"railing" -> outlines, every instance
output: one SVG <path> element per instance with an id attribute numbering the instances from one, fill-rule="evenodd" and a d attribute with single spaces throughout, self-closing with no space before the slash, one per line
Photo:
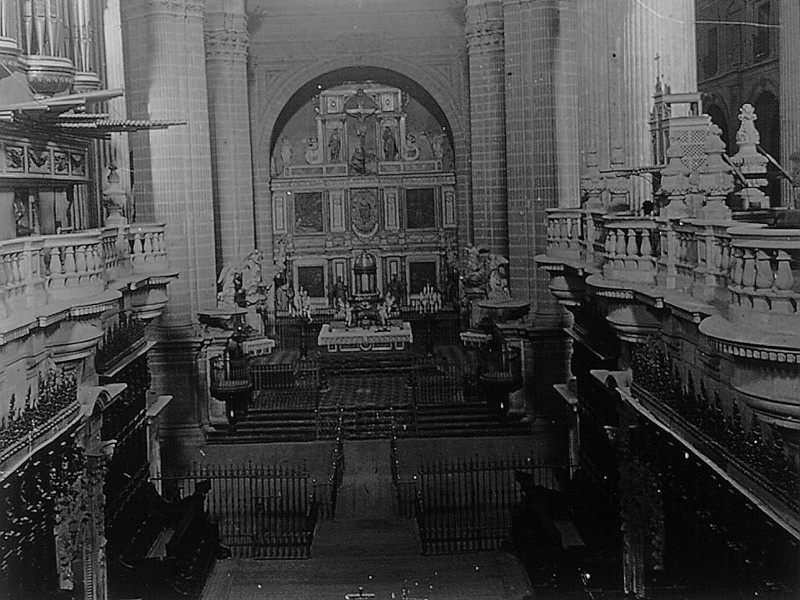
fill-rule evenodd
<path id="1" fill-rule="evenodd" d="M 571 259 L 580 259 L 583 248 L 583 226 L 584 212 L 580 209 L 554 209 L 546 209 L 547 215 L 547 255 L 552 257 Z"/>
<path id="2" fill-rule="evenodd" d="M 255 390 L 274 390 L 304 388 L 309 389 L 319 389 L 321 379 L 319 362 L 315 360 L 309 360 L 290 364 L 263 364 L 256 361 L 251 362 L 252 381 Z"/>
<path id="3" fill-rule="evenodd" d="M 36 389 L 29 387 L 25 399 L 17 399 L 15 394 L 10 395 L 8 413 L 4 412 L 0 417 L 0 465 L 17 453 L 36 444 L 37 440 L 45 437 L 57 424 L 77 414 L 79 408 L 77 400 L 77 383 L 75 375 L 58 370 L 54 370 L 47 373 L 44 377 L 40 376 Z"/>
<path id="4" fill-rule="evenodd" d="M 341 433 L 342 425 L 342 418 L 340 417 L 328 473 L 326 479 L 320 482 L 314 481 L 314 492 L 317 500 L 319 511 L 319 517 L 323 519 L 330 519 L 334 518 L 338 491 L 342 484 L 344 463 L 343 440 Z"/>
<path id="5" fill-rule="evenodd" d="M 729 314 L 734 323 L 748 319 L 756 312 L 768 317 L 767 325 L 774 329 L 781 330 L 797 326 L 798 304 L 800 295 L 800 229 L 778 229 L 755 225 L 733 227 L 728 230 L 733 255 L 728 287 L 732 294 L 732 309 Z"/>
<path id="6" fill-rule="evenodd" d="M 207 496 L 207 511 L 210 519 L 219 523 L 221 544 L 231 548 L 234 556 L 252 558 L 305 558 L 309 556 L 319 509 L 313 491 L 313 483 L 305 467 L 271 466 L 249 463 L 231 466 L 196 465 L 182 473 L 160 475 L 155 480 L 161 482 L 166 498 L 184 498 L 191 494 L 199 482 L 207 480 L 211 481 L 211 489 Z"/>
<path id="7" fill-rule="evenodd" d="M 106 330 L 95 354 L 95 366 L 98 373 L 102 373 L 109 367 L 142 344 L 145 340 L 145 325 L 134 313 L 120 313 L 117 323 Z"/>
<path id="8" fill-rule="evenodd" d="M 414 405 L 438 405 L 460 403 L 469 403 L 475 399 L 477 392 L 475 374 L 458 365 L 442 363 L 437 361 L 418 358 L 409 374 L 409 383 L 413 390 Z"/>
<path id="9" fill-rule="evenodd" d="M 167 264 L 167 256 L 165 234 L 163 225 L 145 224 L 130 224 L 128 234 L 128 239 L 130 246 L 131 265 L 135 273 L 153 273 L 164 269 Z"/>
<path id="10" fill-rule="evenodd" d="M 516 482 L 516 472 L 531 473 L 536 484 L 552 489 L 558 489 L 556 473 L 559 467 L 545 462 L 539 457 L 512 456 L 493 459 L 471 458 L 467 460 L 432 462 L 419 468 L 419 503 L 416 507 L 416 515 L 424 554 L 441 554 L 494 549 L 510 537 L 513 511 L 522 498 Z"/>
<path id="11" fill-rule="evenodd" d="M 604 246 L 606 262 L 603 266 L 604 279 L 615 281 L 648 284 L 656 284 L 657 240 L 657 223 L 649 217 L 607 215 L 604 217 L 605 229 L 605 242 Z"/>
<path id="12" fill-rule="evenodd" d="M 168 267 L 163 225 L 134 224 L 121 229 L 111 228 L 88 230 L 76 233 L 18 238 L 0 242 L 0 320 L 11 317 L 21 311 L 38 307 L 50 302 L 90 297 L 103 290 L 106 284 L 136 274 L 148 274 L 164 270 Z"/>
<path id="13" fill-rule="evenodd" d="M 412 518 L 415 514 L 415 506 L 419 493 L 417 476 L 413 476 L 412 479 L 406 479 L 401 477 L 399 450 L 397 442 L 397 434 L 395 425 L 393 422 L 390 443 L 390 456 L 392 480 L 394 486 L 398 504 L 398 511 L 401 517 L 406 518 Z"/>
<path id="14" fill-rule="evenodd" d="M 637 345 L 632 354 L 633 395 L 646 404 L 652 405 L 693 433 L 707 442 L 707 450 L 716 453 L 715 462 L 719 464 L 733 463 L 750 477 L 796 510 L 800 510 L 800 498 L 797 493 L 800 482 L 800 470 L 784 453 L 779 428 L 773 428 L 772 447 L 765 447 L 762 437 L 753 431 L 749 434 L 745 432 L 742 418 L 735 402 L 731 416 L 726 416 L 720 398 L 716 393 L 712 402 L 702 385 L 699 392 L 695 389 L 691 374 L 687 378 L 688 382 L 685 387 L 668 353 L 658 342 Z M 759 418 L 755 414 L 751 427 L 755 430 Z"/>

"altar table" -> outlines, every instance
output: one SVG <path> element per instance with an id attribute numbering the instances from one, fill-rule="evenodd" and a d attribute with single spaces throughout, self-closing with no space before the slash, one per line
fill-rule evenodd
<path id="1" fill-rule="evenodd" d="M 329 352 L 382 351 L 403 350 L 414 341 L 410 323 L 403 321 L 402 326 L 374 327 L 368 329 L 357 327 L 332 329 L 329 324 L 323 325 L 318 338 L 318 346 L 327 347 Z"/>

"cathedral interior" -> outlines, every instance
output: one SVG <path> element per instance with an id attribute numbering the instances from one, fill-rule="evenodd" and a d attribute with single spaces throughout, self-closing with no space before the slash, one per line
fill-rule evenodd
<path id="1" fill-rule="evenodd" d="M 796 0 L 0 0 L 0 597 L 13 599 L 314 598 L 500 599 L 617 598 L 691 599 L 796 598 L 800 590 L 800 7 Z"/>

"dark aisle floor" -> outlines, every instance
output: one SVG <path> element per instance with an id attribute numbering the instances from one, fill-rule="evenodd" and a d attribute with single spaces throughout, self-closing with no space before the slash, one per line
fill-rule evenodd
<path id="1" fill-rule="evenodd" d="M 231 559 L 218 562 L 202 597 L 207 600 L 241 600 L 254 598 L 292 600 L 323 599 L 340 599 L 363 588 L 365 593 L 374 593 L 376 600 L 402 597 L 404 589 L 408 598 L 451 600 L 461 599 L 490 600 L 519 600 L 531 594 L 526 574 L 513 555 L 499 551 L 449 556 L 421 556 L 411 521 L 398 518 L 389 462 L 389 444 L 386 440 L 346 441 L 345 448 L 345 473 L 337 503 L 337 519 L 319 524 L 312 548 L 312 558 L 306 560 L 278 561 Z"/>

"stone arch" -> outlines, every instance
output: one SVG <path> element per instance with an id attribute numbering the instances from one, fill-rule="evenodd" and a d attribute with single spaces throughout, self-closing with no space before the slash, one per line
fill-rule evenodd
<path id="1" fill-rule="evenodd" d="M 467 138 L 467 129 L 458 100 L 450 91 L 451 85 L 443 76 L 428 68 L 401 59 L 382 57 L 370 57 L 368 62 L 354 60 L 351 56 L 316 62 L 277 78 L 274 85 L 275 91 L 269 102 L 261 130 L 257 134 L 256 148 L 261 151 L 269 150 L 278 116 L 294 95 L 307 83 L 332 72 L 352 68 L 371 68 L 396 73 L 419 84 L 436 102 L 447 119 L 453 142 L 455 156 L 460 154 L 459 148 Z"/>

